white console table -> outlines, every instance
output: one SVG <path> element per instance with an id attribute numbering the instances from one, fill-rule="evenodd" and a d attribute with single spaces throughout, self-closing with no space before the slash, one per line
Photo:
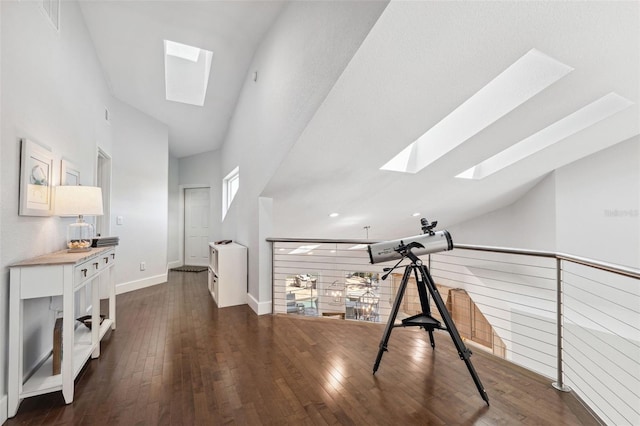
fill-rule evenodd
<path id="1" fill-rule="evenodd" d="M 96 359 L 100 354 L 100 342 L 109 328 L 115 329 L 116 325 L 115 287 L 113 269 L 115 262 L 115 247 L 92 248 L 89 252 L 71 253 L 64 250 L 40 256 L 10 265 L 9 343 L 8 360 L 8 417 L 14 417 L 23 398 L 61 390 L 66 404 L 73 402 L 74 392 L 74 380 L 90 356 Z M 45 361 L 25 380 L 23 360 L 23 306 L 25 299 L 62 296 L 63 319 L 62 332 L 62 351 L 61 374 L 52 375 L 52 356 Z M 99 327 L 94 326 L 100 323 L 100 292 L 96 285 L 92 289 L 92 329 L 90 330 L 83 325 L 76 327 L 75 312 L 75 292 L 91 283 L 99 283 L 98 277 L 107 274 L 109 279 L 109 314 Z"/>

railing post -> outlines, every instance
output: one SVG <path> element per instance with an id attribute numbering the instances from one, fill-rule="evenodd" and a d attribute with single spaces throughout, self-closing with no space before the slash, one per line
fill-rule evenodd
<path id="1" fill-rule="evenodd" d="M 276 313 L 275 310 L 275 271 L 274 273 L 275 267 L 275 242 L 271 241 L 270 243 L 271 245 L 271 291 L 272 295 L 271 300 L 272 300 L 271 307 L 272 305 L 272 310 L 271 314 L 273 315 Z"/>
<path id="2" fill-rule="evenodd" d="M 552 384 L 553 387 L 560 391 L 567 392 L 571 391 L 571 388 L 565 385 L 563 381 L 563 303 L 562 280 L 562 262 L 561 258 L 556 257 L 556 288 L 557 314 L 556 318 L 557 324 L 557 381 Z"/>

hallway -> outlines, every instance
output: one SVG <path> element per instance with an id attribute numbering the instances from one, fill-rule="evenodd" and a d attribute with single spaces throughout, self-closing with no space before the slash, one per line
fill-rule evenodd
<path id="1" fill-rule="evenodd" d="M 76 382 L 75 402 L 65 407 L 60 392 L 27 399 L 21 405 L 17 415 L 5 424 L 55 424 L 120 425 L 269 424 L 421 424 L 480 424 L 484 425 L 545 424 L 581 425 L 596 424 L 570 395 L 557 392 L 549 383 L 532 374 L 511 367 L 491 356 L 475 353 L 472 360 L 490 398 L 490 408 L 483 402 L 447 333 L 436 332 L 436 350 L 432 351 L 425 333 L 417 329 L 395 329 L 377 375 L 373 376 L 371 371 L 384 325 L 340 321 L 336 319 L 306 319 L 295 316 L 256 316 L 247 305 L 218 310 L 207 291 L 205 273 L 170 272 L 168 283 L 118 296 L 118 329 L 104 338 L 101 358 L 88 363 Z"/>

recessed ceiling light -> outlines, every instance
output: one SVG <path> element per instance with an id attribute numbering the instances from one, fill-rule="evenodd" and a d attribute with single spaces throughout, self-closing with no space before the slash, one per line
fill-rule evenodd
<path id="1" fill-rule="evenodd" d="M 168 40 L 164 40 L 165 74 L 165 79 L 166 99 L 172 101 L 190 104 L 192 105 L 203 106 L 207 90 L 213 52 L 204 49 L 175 42 Z"/>
<path id="2" fill-rule="evenodd" d="M 456 176 L 460 178 L 471 179 L 482 179 L 536 153 L 576 133 L 631 106 L 633 102 L 617 94 L 612 92 L 530 136 Z"/>
<path id="3" fill-rule="evenodd" d="M 334 218 L 339 216 L 339 213 L 333 212 L 335 213 L 331 213 L 330 212 L 329 217 Z"/>
<path id="4" fill-rule="evenodd" d="M 532 49 L 496 77 L 461 105 L 380 168 L 382 170 L 416 173 L 446 154 L 476 134 L 516 108 L 573 70 L 573 68 L 558 61 L 535 49 Z"/>
<path id="5" fill-rule="evenodd" d="M 415 213 L 414 214 L 413 212 L 412 217 L 414 217 L 420 216 L 421 213 L 417 212 Z"/>

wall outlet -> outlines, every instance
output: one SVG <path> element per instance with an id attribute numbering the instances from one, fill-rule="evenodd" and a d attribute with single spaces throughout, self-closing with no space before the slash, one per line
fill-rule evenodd
<path id="1" fill-rule="evenodd" d="M 140 271 L 145 271 L 146 269 L 146 263 L 144 262 L 140 262 Z"/>

